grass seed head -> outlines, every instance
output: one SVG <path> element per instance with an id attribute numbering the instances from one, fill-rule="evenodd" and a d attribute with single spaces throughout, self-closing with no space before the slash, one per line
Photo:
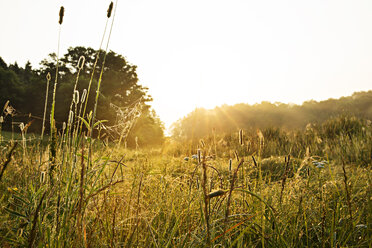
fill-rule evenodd
<path id="1" fill-rule="evenodd" d="M 212 192 L 211 191 L 208 195 L 208 198 L 211 199 L 211 198 L 221 196 L 225 194 L 226 192 L 224 190 L 220 189 L 221 190 L 216 190 Z"/>
<path id="2" fill-rule="evenodd" d="M 73 102 L 76 104 L 80 103 L 79 102 L 79 91 L 77 90 L 75 90 L 73 96 Z"/>
<path id="3" fill-rule="evenodd" d="M 62 5 L 59 12 L 59 24 L 61 25 L 63 22 L 64 12 L 64 8 Z"/>
<path id="4" fill-rule="evenodd" d="M 240 145 L 243 145 L 243 131 L 241 128 L 239 131 L 239 141 Z"/>
<path id="5" fill-rule="evenodd" d="M 21 131 L 22 133 L 25 127 L 24 123 L 22 123 L 24 122 L 20 123 L 19 127 Z"/>
<path id="6" fill-rule="evenodd" d="M 45 172 L 43 172 L 45 171 L 41 172 L 40 177 L 40 182 L 43 183 L 45 182 Z"/>
<path id="7" fill-rule="evenodd" d="M 47 81 L 50 81 L 51 80 L 51 76 L 49 72 L 48 73 L 46 76 Z"/>
<path id="8" fill-rule="evenodd" d="M 198 163 L 201 163 L 201 151 L 199 148 L 197 151 L 197 155 Z"/>
<path id="9" fill-rule="evenodd" d="M 107 17 L 110 18 L 111 16 L 112 11 L 113 7 L 113 2 L 111 2 L 107 11 Z"/>
<path id="10" fill-rule="evenodd" d="M 85 62 L 85 57 L 84 56 L 80 56 L 79 60 L 78 61 L 78 65 L 77 66 L 80 71 L 83 67 Z"/>
<path id="11" fill-rule="evenodd" d="M 81 99 L 81 103 L 83 103 L 85 101 L 87 93 L 87 89 L 84 89 L 82 95 Z"/>
<path id="12" fill-rule="evenodd" d="M 72 124 L 74 116 L 74 112 L 72 111 L 70 111 L 69 116 L 69 124 Z"/>

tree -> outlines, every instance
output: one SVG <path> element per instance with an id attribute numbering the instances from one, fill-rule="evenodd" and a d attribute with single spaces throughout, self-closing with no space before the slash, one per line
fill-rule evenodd
<path id="1" fill-rule="evenodd" d="M 104 58 L 106 55 L 96 117 L 99 120 L 107 120 L 107 126 L 114 125 L 118 115 L 114 108 L 131 108 L 134 104 L 139 104 L 143 107 L 141 111 L 142 115 L 133 128 L 143 143 L 160 144 L 163 138 L 163 126 L 155 112 L 151 111 L 148 102 L 152 101 L 147 88 L 140 85 L 136 71 L 137 67 L 129 63 L 123 56 L 111 51 L 105 55 L 105 52 L 79 46 L 80 47 L 70 47 L 65 55 L 59 60 L 58 71 L 58 82 L 56 91 L 55 116 L 57 128 L 62 127 L 62 123 L 67 121 L 75 83 L 77 82 L 77 88 L 81 99 L 84 89 L 87 89 L 92 77 L 90 93 L 88 97 L 87 110 L 86 114 L 93 110 L 97 85 L 100 75 Z M 30 113 L 33 115 L 42 116 L 44 103 L 46 84 L 46 76 L 49 72 L 52 77 L 48 100 L 49 112 L 52 100 L 51 96 L 54 84 L 57 60 L 56 54 L 51 53 L 48 58 L 42 60 L 40 69 L 34 70 L 29 62 L 25 65 L 25 68 L 20 67 L 16 64 L 7 66 L 4 61 L 0 58 L 0 89 L 2 93 L 0 97 L 0 104 L 10 100 L 21 113 Z M 81 71 L 77 81 L 78 61 L 82 55 L 85 59 L 85 64 Z M 37 130 L 40 131 L 40 125 L 38 124 Z M 98 53 L 99 57 L 96 64 L 96 60 Z M 151 129 L 153 132 L 146 131 Z M 95 63 L 96 66 L 93 74 Z"/>

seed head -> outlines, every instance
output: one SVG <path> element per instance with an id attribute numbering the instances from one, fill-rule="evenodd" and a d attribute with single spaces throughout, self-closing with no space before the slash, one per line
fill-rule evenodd
<path id="1" fill-rule="evenodd" d="M 40 177 L 40 182 L 43 183 L 45 182 L 45 172 L 43 172 L 45 171 L 41 172 Z"/>
<path id="2" fill-rule="evenodd" d="M 47 81 L 50 81 L 51 80 L 51 76 L 49 72 L 48 73 L 46 77 Z"/>
<path id="3" fill-rule="evenodd" d="M 208 198 L 211 198 L 224 195 L 225 193 L 225 191 L 221 189 L 219 190 L 218 190 L 211 192 L 208 194 Z"/>
<path id="4" fill-rule="evenodd" d="M 199 165 L 201 162 L 201 151 L 199 148 L 197 151 L 197 156 L 198 158 L 197 157 L 198 161 Z"/>
<path id="5" fill-rule="evenodd" d="M 81 102 L 83 103 L 85 100 L 87 93 L 87 89 L 84 89 L 82 95 Z"/>
<path id="6" fill-rule="evenodd" d="M 110 18 L 112 12 L 113 6 L 113 2 L 111 2 L 107 11 L 107 17 Z"/>
<path id="7" fill-rule="evenodd" d="M 84 56 L 80 56 L 79 60 L 78 61 L 78 67 L 77 65 L 78 69 L 82 70 L 81 69 L 83 68 L 85 61 L 85 57 Z"/>
<path id="8" fill-rule="evenodd" d="M 61 6 L 59 14 L 59 24 L 61 25 L 63 22 L 64 12 L 64 8 L 65 7 Z"/>
<path id="9" fill-rule="evenodd" d="M 76 104 L 80 103 L 79 102 L 79 91 L 77 90 L 75 90 L 73 96 L 73 102 Z"/>
<path id="10" fill-rule="evenodd" d="M 25 127 L 24 123 L 22 122 L 19 126 L 22 133 Z"/>
<path id="11" fill-rule="evenodd" d="M 70 111 L 69 116 L 69 124 L 72 124 L 74 116 L 74 112 L 72 111 Z"/>
<path id="12" fill-rule="evenodd" d="M 240 145 L 243 145 L 243 131 L 241 128 L 239 131 L 239 141 Z"/>
<path id="13" fill-rule="evenodd" d="M 258 138 L 259 136 L 260 145 L 261 149 L 264 145 L 264 137 L 262 132 L 258 129 L 257 132 Z"/>

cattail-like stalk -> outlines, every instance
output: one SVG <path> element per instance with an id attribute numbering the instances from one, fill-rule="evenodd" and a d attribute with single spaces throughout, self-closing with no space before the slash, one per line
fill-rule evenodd
<path id="1" fill-rule="evenodd" d="M 214 191 L 209 193 L 208 196 L 209 199 L 220 196 L 224 195 L 226 192 L 225 190 L 219 189 L 220 190 L 216 190 Z"/>
<path id="2" fill-rule="evenodd" d="M 197 154 L 198 164 L 202 163 L 201 162 L 201 150 L 199 149 L 197 150 Z"/>
<path id="3" fill-rule="evenodd" d="M 243 131 L 241 128 L 239 131 L 239 142 L 242 147 L 244 145 L 243 140 Z"/>
<path id="4" fill-rule="evenodd" d="M 107 11 L 107 18 L 110 18 L 111 16 L 112 11 L 113 7 L 113 2 L 111 2 Z"/>
<path id="5" fill-rule="evenodd" d="M 60 7 L 59 18 L 59 24 L 61 25 L 63 23 L 64 11 L 64 7 L 62 6 Z"/>

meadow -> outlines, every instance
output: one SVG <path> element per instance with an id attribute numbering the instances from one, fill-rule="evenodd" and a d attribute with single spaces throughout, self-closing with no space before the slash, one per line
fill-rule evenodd
<path id="1" fill-rule="evenodd" d="M 102 79 L 107 51 L 103 51 L 100 46 L 96 60 L 92 62 L 92 77 L 81 95 L 77 89 L 78 80 L 85 61 L 84 56 L 79 57 L 76 69 L 76 83 L 73 88 L 66 121 L 59 126 L 55 119 L 58 76 L 54 82 L 54 87 L 48 92 L 49 83 L 53 82 L 50 74 L 46 74 L 47 84 L 45 102 L 40 135 L 27 135 L 27 129 L 32 123 L 21 123 L 12 131 L 1 129 L 15 112 L 8 102 L 4 105 L 0 125 L 0 247 L 372 247 L 372 128 L 371 121 L 350 116 L 340 116 L 332 118 L 321 124 L 308 124 L 305 129 L 288 131 L 280 128 L 242 129 L 227 133 L 216 133 L 211 130 L 210 134 L 200 139 L 176 140 L 169 138 L 162 145 L 155 148 L 143 147 L 136 137 L 134 148 L 126 148 L 126 141 L 141 114 L 139 102 L 117 110 L 119 123 L 112 127 L 105 124 L 105 120 L 97 117 Z M 96 86 L 91 86 L 100 52 L 105 53 Z M 111 17 L 113 6 L 112 2 L 107 11 L 107 19 Z M 64 11 L 61 7 L 59 25 L 63 22 Z M 47 107 L 49 93 L 52 106 Z M 57 54 L 56 71 L 57 76 L 59 63 Z M 87 107 L 88 97 L 93 104 Z"/>
<path id="2" fill-rule="evenodd" d="M 1 169 L 1 246 L 7 247 L 219 247 L 369 247 L 371 243 L 371 147 L 372 129 L 370 123 L 352 118 L 337 118 L 318 128 L 312 128 L 293 134 L 270 129 L 252 133 L 240 131 L 223 138 L 229 142 L 228 146 L 216 142 L 210 137 L 195 143 L 167 143 L 160 149 L 125 149 L 114 143 L 108 144 L 98 139 L 92 139 L 83 132 L 74 145 L 58 135 L 54 161 L 50 157 L 50 146 L 42 146 L 37 142 L 27 144 L 10 141 L 2 146 Z"/>

